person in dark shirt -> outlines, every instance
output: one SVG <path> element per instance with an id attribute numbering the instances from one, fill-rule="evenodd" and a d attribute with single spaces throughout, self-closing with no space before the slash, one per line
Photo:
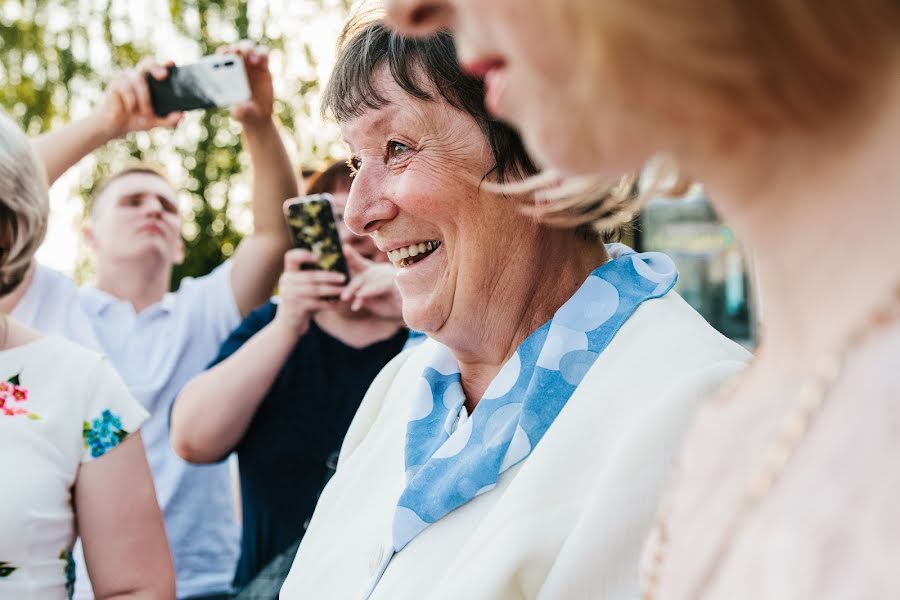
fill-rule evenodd
<path id="1" fill-rule="evenodd" d="M 369 237 L 354 236 L 342 223 L 342 213 L 349 189 L 349 167 L 337 162 L 311 183 L 308 193 L 331 192 L 343 248 L 352 274 L 348 285 L 340 274 L 300 269 L 301 265 L 316 262 L 315 254 L 297 249 L 285 254 L 285 270 L 280 283 L 280 302 L 268 302 L 247 316 L 222 346 L 211 368 L 191 381 L 177 398 L 171 419 L 171 442 L 178 455 L 193 463 L 219 462 L 236 450 L 239 462 L 243 527 L 241 553 L 235 577 L 236 589 L 244 587 L 273 559 L 296 543 L 302 536 L 315 507 L 318 496 L 334 467 L 336 454 L 362 398 L 375 376 L 403 348 L 409 334 L 403 325 L 393 268 Z"/>

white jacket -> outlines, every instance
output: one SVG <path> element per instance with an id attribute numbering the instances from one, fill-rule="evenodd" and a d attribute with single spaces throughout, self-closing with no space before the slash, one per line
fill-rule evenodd
<path id="1" fill-rule="evenodd" d="M 371 598 L 375 600 L 464 600 L 537 598 L 551 600 L 633 600 L 638 597 L 638 565 L 642 544 L 650 529 L 681 440 L 698 404 L 716 393 L 721 385 L 746 365 L 748 352 L 715 331 L 673 291 L 662 298 L 643 303 L 601 354 L 529 458 L 502 474 L 495 489 L 465 504 L 426 529 L 390 561 Z M 389 555 L 394 508 L 404 484 L 404 446 L 410 404 L 431 340 L 394 358 L 373 382 L 345 438 L 337 473 L 325 489 L 281 593 L 282 600 L 362 600 Z"/>

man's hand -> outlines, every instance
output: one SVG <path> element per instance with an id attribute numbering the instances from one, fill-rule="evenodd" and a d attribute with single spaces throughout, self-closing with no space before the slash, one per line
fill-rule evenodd
<path id="1" fill-rule="evenodd" d="M 303 264 L 315 264 L 318 258 L 313 252 L 300 249 L 292 249 L 284 255 L 284 272 L 279 280 L 280 300 L 274 322 L 299 337 L 306 333 L 309 327 L 309 321 L 317 311 L 334 308 L 333 302 L 327 299 L 340 297 L 344 289 L 345 278 L 343 274 L 318 270 L 299 270 Z"/>
<path id="2" fill-rule="evenodd" d="M 270 120 L 273 112 L 274 94 L 272 77 L 269 69 L 268 54 L 264 49 L 253 46 L 250 42 L 244 41 L 235 44 L 219 48 L 216 54 L 232 54 L 240 56 L 243 60 L 251 92 L 251 98 L 247 101 L 234 106 L 231 111 L 233 117 L 244 125 L 249 126 Z"/>
<path id="3" fill-rule="evenodd" d="M 117 74 L 108 85 L 103 103 L 95 109 L 93 116 L 101 125 L 109 139 L 119 138 L 131 132 L 148 130 L 157 127 L 174 128 L 181 119 L 182 113 L 176 112 L 160 118 L 154 113 L 149 90 L 145 77 L 147 73 L 158 80 L 164 80 L 168 75 L 167 67 L 174 63 L 168 62 L 162 65 L 146 57 L 136 68 Z"/>
<path id="4" fill-rule="evenodd" d="M 402 321 L 402 300 L 395 282 L 396 269 L 389 263 L 378 263 L 367 259 L 361 255 L 350 246 L 345 245 L 343 249 L 351 271 L 355 274 L 341 295 L 341 300 L 351 302 L 351 310 L 357 311 L 363 309 L 367 310 L 374 315 L 382 318 Z"/>

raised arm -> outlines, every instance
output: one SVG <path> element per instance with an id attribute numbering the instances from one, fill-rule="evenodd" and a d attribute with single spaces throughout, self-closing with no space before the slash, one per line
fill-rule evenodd
<path id="1" fill-rule="evenodd" d="M 310 318 L 316 311 L 332 307 L 324 297 L 338 296 L 343 290 L 341 274 L 311 270 L 298 270 L 302 263 L 316 263 L 317 256 L 304 250 L 292 250 L 284 257 L 285 272 L 280 281 L 281 300 L 274 320 L 265 325 L 249 323 L 246 332 L 236 331 L 228 343 L 242 344 L 232 355 L 192 380 L 182 389 L 172 410 L 170 436 L 172 447 L 178 455 L 189 462 L 202 463 L 216 462 L 226 457 L 239 443 L 297 341 L 308 330 Z"/>
<path id="2" fill-rule="evenodd" d="M 245 146 L 250 153 L 253 172 L 253 183 L 251 200 L 254 223 L 253 233 L 242 241 L 233 258 L 231 281 L 236 302 L 241 314 L 245 315 L 269 297 L 279 277 L 283 253 L 290 247 L 290 240 L 283 219 L 282 205 L 285 200 L 298 195 L 298 181 L 272 114 L 274 95 L 267 54 L 246 44 L 241 44 L 223 50 L 223 52 L 239 54 L 244 60 L 252 94 L 251 100 L 232 109 L 232 116 L 242 123 Z"/>
<path id="3" fill-rule="evenodd" d="M 97 148 L 132 131 L 147 130 L 160 126 L 173 128 L 180 121 L 181 113 L 173 113 L 163 118 L 157 117 L 153 112 L 149 91 L 144 78 L 146 72 L 160 80 L 167 76 L 166 68 L 146 58 L 137 68 L 118 74 L 108 85 L 103 102 L 86 117 L 46 133 L 33 140 L 33 146 L 44 164 L 47 172 L 48 183 L 52 185 L 63 173 Z"/>

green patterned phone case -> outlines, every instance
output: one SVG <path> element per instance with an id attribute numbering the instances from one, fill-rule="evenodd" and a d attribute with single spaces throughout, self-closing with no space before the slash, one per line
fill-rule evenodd
<path id="1" fill-rule="evenodd" d="M 316 194 L 286 201 L 284 205 L 285 216 L 295 247 L 310 250 L 318 256 L 318 269 L 343 273 L 349 281 L 349 271 L 343 252 L 332 207 L 330 194 Z M 312 265 L 303 265 L 307 269 L 316 267 Z"/>

